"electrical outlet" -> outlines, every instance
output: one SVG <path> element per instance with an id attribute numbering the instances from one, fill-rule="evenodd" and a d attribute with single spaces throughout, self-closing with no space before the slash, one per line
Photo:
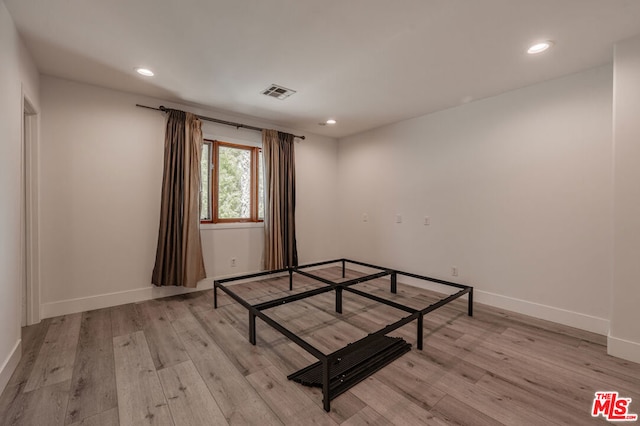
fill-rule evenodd
<path id="1" fill-rule="evenodd" d="M 396 214 L 396 223 L 400 224 L 401 222 L 402 224 L 402 215 L 400 214 Z"/>
<path id="2" fill-rule="evenodd" d="M 429 216 L 425 216 L 424 218 L 424 222 L 423 222 L 425 226 L 429 226 L 430 224 L 430 220 Z"/>
<path id="3" fill-rule="evenodd" d="M 367 213 L 363 213 L 362 216 L 362 221 L 364 222 L 368 222 L 369 218 Z"/>
<path id="4" fill-rule="evenodd" d="M 455 267 L 451 267 L 451 275 L 455 277 L 459 276 L 458 275 L 458 268 L 454 266 Z"/>
<path id="5" fill-rule="evenodd" d="M 237 260 L 234 256 L 230 261 L 230 265 L 232 268 L 237 266 Z"/>

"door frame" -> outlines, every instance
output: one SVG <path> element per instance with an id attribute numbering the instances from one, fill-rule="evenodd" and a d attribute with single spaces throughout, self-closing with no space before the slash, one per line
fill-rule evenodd
<path id="1" fill-rule="evenodd" d="M 24 312 L 21 318 L 26 319 L 26 325 L 31 325 L 40 322 L 40 279 L 39 256 L 39 210 L 38 206 L 39 196 L 39 180 L 38 176 L 39 166 L 39 114 L 29 96 L 25 93 L 23 87 L 22 98 L 22 162 L 21 185 L 23 193 L 22 220 L 22 241 L 21 245 L 22 271 L 23 278 L 21 283 L 26 301 L 23 305 L 23 311 L 26 307 L 26 316 Z"/>

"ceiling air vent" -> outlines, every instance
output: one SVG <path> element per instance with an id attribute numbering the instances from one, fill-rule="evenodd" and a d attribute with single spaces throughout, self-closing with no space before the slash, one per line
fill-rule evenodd
<path id="1" fill-rule="evenodd" d="M 292 95 L 296 93 L 296 91 L 280 86 L 273 84 L 266 89 L 261 94 L 283 100 Z"/>

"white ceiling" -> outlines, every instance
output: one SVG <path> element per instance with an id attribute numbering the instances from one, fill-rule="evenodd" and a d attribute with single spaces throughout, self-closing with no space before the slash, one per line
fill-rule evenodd
<path id="1" fill-rule="evenodd" d="M 615 42 L 640 33 L 640 0 L 629 0 L 188 0 L 4 0 L 41 73 L 107 87 L 264 119 L 276 124 L 336 138 L 453 106 L 611 62 Z M 298 91 L 284 102 L 261 94 L 272 82 Z M 539 56 L 526 55 L 525 50 L 534 40 L 553 39 L 555 48 Z M 147 66 L 157 73 L 155 78 L 147 79 L 134 74 L 134 67 Z M 339 124 L 322 127 L 317 123 L 333 117 Z"/>

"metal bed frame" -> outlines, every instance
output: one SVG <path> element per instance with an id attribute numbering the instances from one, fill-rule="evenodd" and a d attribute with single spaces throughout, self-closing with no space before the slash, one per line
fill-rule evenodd
<path id="1" fill-rule="evenodd" d="M 321 380 L 314 385 L 322 387 L 324 411 L 330 411 L 330 401 L 406 352 L 411 346 L 399 338 L 408 348 L 394 357 L 385 359 L 374 347 L 389 333 L 415 320 L 417 321 L 417 349 L 423 350 L 423 316 L 468 293 L 468 315 L 473 316 L 473 287 L 347 259 L 337 259 L 294 267 L 239 276 L 214 281 L 214 308 L 218 307 L 217 292 L 219 288 L 249 311 L 249 340 L 252 345 L 256 345 L 256 316 L 316 358 L 318 362 L 290 375 L 289 379 L 298 374 L 307 371 L 315 366 L 320 374 Z M 324 353 L 267 315 L 264 311 L 284 304 L 335 290 L 335 311 L 342 314 L 342 293 L 346 291 L 406 312 L 408 315 L 344 347 L 329 354 Z M 390 293 L 397 293 L 397 279 L 398 275 L 458 288 L 457 292 L 439 300 L 422 309 L 417 309 L 352 288 L 357 284 L 383 277 L 390 276 Z M 224 285 L 226 283 L 284 273 L 289 273 L 289 291 L 293 290 L 293 274 L 296 273 L 326 284 L 326 286 L 320 287 L 268 301 L 255 304 L 251 304 Z M 345 278 L 346 264 L 349 263 L 379 270 L 379 272 L 340 282 L 335 282 L 303 270 L 310 268 L 333 264 L 342 263 L 342 278 Z M 356 368 L 351 368 L 351 374 L 344 374 L 344 368 L 340 368 L 340 363 L 346 364 L 345 359 L 361 356 L 369 346 L 375 353 L 367 355 L 365 360 L 358 361 L 350 360 L 348 364 L 357 363 Z"/>

